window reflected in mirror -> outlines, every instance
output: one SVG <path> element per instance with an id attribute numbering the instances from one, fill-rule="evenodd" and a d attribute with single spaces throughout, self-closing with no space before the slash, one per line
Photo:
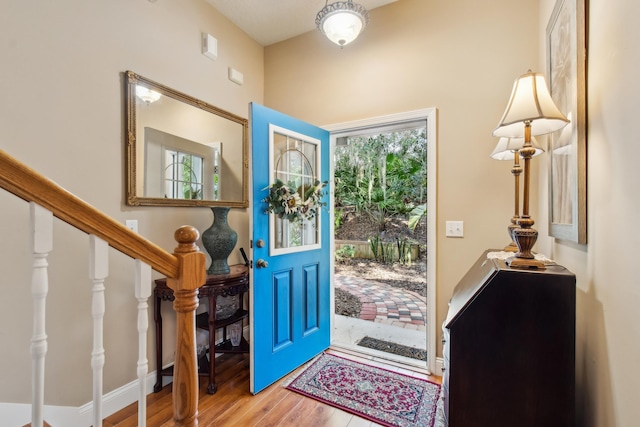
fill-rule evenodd
<path id="1" fill-rule="evenodd" d="M 203 168 L 204 158 L 193 154 L 169 149 L 164 149 L 165 179 L 165 197 L 176 199 L 203 199 Z"/>

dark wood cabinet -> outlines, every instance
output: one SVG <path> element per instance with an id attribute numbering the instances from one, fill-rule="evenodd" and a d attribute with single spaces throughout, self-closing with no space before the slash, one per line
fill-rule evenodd
<path id="1" fill-rule="evenodd" d="M 550 265 L 544 270 L 527 270 L 511 269 L 503 260 L 487 259 L 488 250 L 477 261 L 455 288 L 449 304 L 448 314 L 443 326 L 443 354 L 444 360 L 443 389 L 445 417 L 449 427 L 473 426 L 512 427 L 573 427 L 575 417 L 575 275 L 560 265 Z"/>
<path id="2" fill-rule="evenodd" d="M 208 394 L 214 394 L 217 390 L 217 385 L 215 381 L 215 353 L 249 353 L 249 344 L 242 336 L 239 345 L 234 347 L 227 337 L 226 327 L 235 323 L 241 322 L 248 317 L 248 311 L 244 306 L 244 295 L 249 289 L 249 282 L 248 267 L 244 265 L 232 265 L 228 274 L 207 275 L 206 283 L 198 289 L 198 297 L 208 301 L 208 311 L 196 316 L 196 327 L 207 330 L 209 334 L 209 358 L 203 357 L 198 361 L 198 367 L 199 375 L 209 378 L 207 390 Z M 158 393 L 162 388 L 162 376 L 173 376 L 173 365 L 162 370 L 162 328 L 161 305 L 162 301 L 174 301 L 173 290 L 166 285 L 166 278 L 155 280 L 154 296 L 155 300 L 154 315 L 156 330 L 156 353 L 157 381 L 153 390 Z M 216 315 L 217 297 L 238 296 L 238 309 L 228 317 L 217 319 Z M 223 327 L 223 341 L 215 345 L 215 331 Z"/>

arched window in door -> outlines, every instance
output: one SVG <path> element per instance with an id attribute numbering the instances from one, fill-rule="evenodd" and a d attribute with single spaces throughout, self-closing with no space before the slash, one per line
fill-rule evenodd
<path id="1" fill-rule="evenodd" d="M 276 127 L 270 126 L 270 168 L 272 175 L 271 185 L 278 183 L 283 186 L 283 193 L 282 202 L 285 207 L 284 215 L 271 215 L 270 239 L 271 245 L 270 251 L 271 255 L 276 255 L 320 248 L 320 222 L 319 217 L 322 213 L 320 205 L 311 206 L 312 193 L 317 190 L 319 181 L 320 155 L 321 149 L 319 140 Z"/>

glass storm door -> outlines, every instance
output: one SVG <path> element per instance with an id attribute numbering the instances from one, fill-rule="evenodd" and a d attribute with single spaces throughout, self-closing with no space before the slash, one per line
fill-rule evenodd
<path id="1" fill-rule="evenodd" d="M 329 212 L 327 207 L 321 207 L 317 203 L 327 203 L 329 187 L 324 187 L 320 199 L 315 201 L 313 194 L 316 183 L 329 180 L 329 132 L 256 104 L 250 104 L 250 122 L 252 146 L 252 217 L 251 226 L 253 263 L 250 298 L 251 352 L 251 393 L 257 393 L 284 376 L 330 346 L 330 289 Z M 280 188 L 272 193 L 269 188 L 275 184 Z M 266 212 L 271 205 L 273 212 Z"/>

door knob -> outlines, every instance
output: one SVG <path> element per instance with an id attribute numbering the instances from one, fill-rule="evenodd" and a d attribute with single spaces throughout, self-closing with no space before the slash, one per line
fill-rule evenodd
<path id="1" fill-rule="evenodd" d="M 257 269 L 258 268 L 267 268 L 268 266 L 268 262 L 263 259 L 258 259 L 256 262 Z"/>
<path id="2" fill-rule="evenodd" d="M 265 243 L 263 239 L 258 239 L 256 243 L 256 246 L 259 248 L 263 248 L 265 245 Z"/>

